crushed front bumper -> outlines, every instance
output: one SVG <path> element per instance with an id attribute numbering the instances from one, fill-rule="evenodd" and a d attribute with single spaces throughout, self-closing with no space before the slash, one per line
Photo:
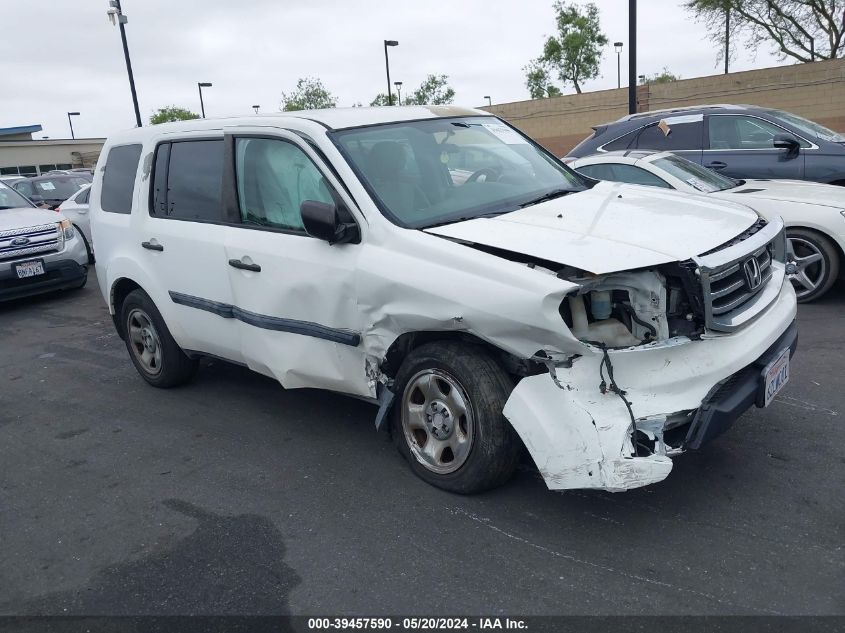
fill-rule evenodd
<path id="1" fill-rule="evenodd" d="M 694 449 L 728 428 L 739 415 L 755 402 L 760 372 L 771 356 L 790 346 L 794 351 L 796 302 L 791 285 L 784 284 L 778 297 L 753 324 L 729 335 L 711 335 L 696 341 L 681 339 L 609 352 L 618 386 L 625 391 L 639 427 L 652 430 L 682 413 L 691 413 L 686 444 Z M 618 492 L 664 480 L 672 470 L 672 459 L 662 450 L 646 456 L 633 456 L 631 415 L 618 394 L 599 390 L 601 353 L 576 358 L 571 368 L 557 367 L 558 387 L 548 374 L 525 377 L 516 385 L 503 412 L 521 437 L 550 489 L 593 488 Z M 719 392 L 719 386 L 734 385 Z M 726 379 L 739 376 L 733 383 Z"/>

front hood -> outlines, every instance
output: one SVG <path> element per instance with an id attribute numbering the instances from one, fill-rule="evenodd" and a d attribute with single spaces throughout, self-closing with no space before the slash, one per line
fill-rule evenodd
<path id="1" fill-rule="evenodd" d="M 845 187 L 805 181 L 791 180 L 747 180 L 744 185 L 721 193 L 735 195 L 737 201 L 741 202 L 741 198 L 750 197 L 761 199 L 784 201 L 806 204 L 814 204 L 833 207 L 840 209 L 845 209 Z"/>
<path id="2" fill-rule="evenodd" d="M 758 215 L 743 205 L 646 187 L 607 182 L 601 182 L 589 190 L 491 218 L 480 218 L 428 229 L 429 233 L 462 241 L 505 250 L 574 267 L 597 274 L 634 269 L 685 260 L 708 251 L 734 238 L 758 219 Z"/>
<path id="3" fill-rule="evenodd" d="M 61 222 L 64 218 L 61 214 L 54 211 L 27 207 L 7 209 L 0 209 L 0 231 Z"/>

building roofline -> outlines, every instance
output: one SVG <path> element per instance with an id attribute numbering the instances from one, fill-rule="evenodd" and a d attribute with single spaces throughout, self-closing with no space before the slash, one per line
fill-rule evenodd
<path id="1" fill-rule="evenodd" d="M 43 127 L 39 124 L 32 124 L 34 125 L 16 126 L 14 127 L 0 128 L 0 136 L 31 133 L 42 131 Z"/>

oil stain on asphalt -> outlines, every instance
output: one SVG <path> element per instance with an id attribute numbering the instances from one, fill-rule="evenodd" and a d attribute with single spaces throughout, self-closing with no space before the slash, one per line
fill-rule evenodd
<path id="1" fill-rule="evenodd" d="M 197 520 L 196 529 L 170 549 L 139 559 L 104 568 L 95 575 L 87 585 L 70 591 L 48 594 L 14 606 L 14 612 L 21 614 L 94 615 L 220 615 L 289 615 L 288 596 L 301 580 L 294 570 L 285 564 L 285 545 L 278 530 L 267 517 L 254 514 L 231 516 L 215 514 L 183 500 L 167 499 L 162 504 L 174 512 Z M 0 606 L 0 611 L 7 612 L 13 609 Z"/>

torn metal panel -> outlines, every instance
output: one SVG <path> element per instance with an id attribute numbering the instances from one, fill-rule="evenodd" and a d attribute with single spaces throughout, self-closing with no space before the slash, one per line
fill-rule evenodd
<path id="1" fill-rule="evenodd" d="M 613 491 L 624 490 L 657 482 L 667 477 L 673 465 L 668 450 L 645 456 L 633 456 L 630 416 L 622 400 L 611 392 L 602 394 L 599 388 L 601 355 L 589 353 L 567 367 L 556 367 L 557 385 L 549 374 L 525 377 L 517 384 L 504 408 L 504 414 L 519 434 L 550 489 L 595 488 Z M 779 298 L 768 310 L 767 319 L 770 327 L 745 329 L 730 336 L 712 336 L 699 341 L 682 340 L 609 351 L 617 381 L 631 403 L 639 430 L 653 436 L 663 432 L 665 421 L 676 412 L 697 409 L 713 385 L 758 359 L 790 325 L 795 318 L 796 302 L 791 287 L 784 285 Z"/>

